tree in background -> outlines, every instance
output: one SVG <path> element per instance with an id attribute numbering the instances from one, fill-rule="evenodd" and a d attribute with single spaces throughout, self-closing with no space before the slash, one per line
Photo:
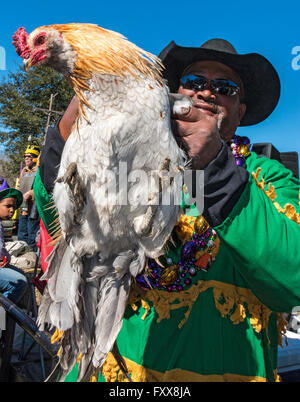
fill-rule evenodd
<path id="1" fill-rule="evenodd" d="M 0 144 L 5 154 L 5 168 L 9 176 L 17 177 L 19 171 L 20 163 L 23 159 L 25 149 L 27 145 L 29 136 L 36 140 L 41 147 L 43 144 L 47 119 L 47 115 L 35 108 L 49 109 L 50 94 L 56 94 L 52 109 L 63 112 L 67 107 L 74 94 L 73 90 L 64 78 L 52 69 L 43 67 L 33 69 L 27 73 L 22 71 L 15 73 L 9 73 L 7 79 L 0 82 L 0 126 L 2 129 L 0 133 Z M 50 124 L 54 124 L 59 115 L 52 115 Z M 0 158 L 3 166 L 3 158 Z"/>
<path id="2" fill-rule="evenodd" d="M 14 187 L 16 183 L 16 176 L 14 172 L 9 171 L 8 166 L 8 159 L 6 155 L 4 150 L 1 150 L 0 153 L 0 176 L 6 179 L 10 187 Z"/>

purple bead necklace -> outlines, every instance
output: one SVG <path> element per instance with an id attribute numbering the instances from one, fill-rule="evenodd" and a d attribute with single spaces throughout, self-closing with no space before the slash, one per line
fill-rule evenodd
<path id="1" fill-rule="evenodd" d="M 203 264 L 197 264 L 197 252 L 203 250 L 208 255 L 210 255 L 214 245 L 217 235 L 215 231 L 209 227 L 204 233 L 200 234 L 194 233 L 191 240 L 185 243 L 182 247 L 180 260 L 175 264 L 171 258 L 166 258 L 167 266 L 163 267 L 156 262 L 155 260 L 151 259 L 148 260 L 148 274 L 142 274 L 137 276 L 136 279 L 137 284 L 146 290 L 153 289 L 165 290 L 169 292 L 179 292 L 183 290 L 192 283 L 192 278 L 197 275 L 197 271 L 204 271 L 206 272 L 212 260 L 212 258 L 207 259 Z M 198 261 L 201 261 L 201 257 Z"/>
<path id="2" fill-rule="evenodd" d="M 244 167 L 246 158 L 250 155 L 250 142 L 249 138 L 235 135 L 230 142 L 230 145 L 233 155 L 235 158 L 236 165 L 239 166 Z"/>

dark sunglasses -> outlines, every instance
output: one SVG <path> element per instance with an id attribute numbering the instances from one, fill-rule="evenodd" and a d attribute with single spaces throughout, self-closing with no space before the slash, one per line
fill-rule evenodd
<path id="1" fill-rule="evenodd" d="M 240 90 L 239 86 L 234 82 L 230 80 L 222 79 L 214 79 L 210 80 L 203 76 L 199 75 L 200 76 L 192 75 L 188 75 L 181 77 L 180 82 L 183 88 L 188 89 L 195 91 L 202 91 L 208 88 L 210 88 L 214 93 L 229 96 L 233 96 L 237 94 Z"/>

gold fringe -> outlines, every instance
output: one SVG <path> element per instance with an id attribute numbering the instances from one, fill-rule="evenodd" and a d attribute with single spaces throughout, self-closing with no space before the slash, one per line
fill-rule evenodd
<path id="1" fill-rule="evenodd" d="M 119 366 L 112 353 L 110 352 L 107 357 L 105 362 L 103 365 L 102 369 L 102 373 L 107 383 L 108 382 L 129 382 L 129 381 L 123 374 Z M 128 370 L 128 374 L 131 375 L 132 380 L 135 382 L 139 382 L 141 381 L 140 376 L 136 371 L 132 369 L 132 365 L 131 364 L 129 368 L 127 365 Z M 127 359 L 124 360 L 127 362 Z"/>
<path id="2" fill-rule="evenodd" d="M 287 347 L 288 345 L 288 340 L 286 334 L 287 326 L 288 322 L 285 319 L 282 313 L 277 313 L 277 319 L 278 337 L 278 343 L 281 348 L 283 348 L 283 338 L 285 338 L 285 341 Z"/>
<path id="3" fill-rule="evenodd" d="M 188 290 L 174 293 L 155 289 L 149 291 L 145 291 L 133 285 L 129 299 L 129 303 L 135 312 L 138 309 L 137 304 L 140 300 L 146 311 L 142 317 L 143 321 L 150 311 L 150 307 L 147 301 L 152 302 L 154 308 L 158 315 L 157 323 L 165 319 L 170 319 L 171 311 L 184 307 L 188 308 L 178 326 L 179 329 L 183 327 L 188 318 L 194 304 L 200 294 L 210 288 L 213 288 L 213 294 L 216 307 L 223 318 L 229 317 L 233 324 L 238 324 L 246 319 L 246 303 L 250 316 L 249 320 L 255 332 L 259 333 L 263 329 L 267 330 L 269 318 L 272 311 L 262 304 L 256 296 L 249 289 L 213 280 L 209 281 L 199 280 L 197 284 L 192 285 Z"/>
<path id="4" fill-rule="evenodd" d="M 216 307 L 223 318 L 229 317 L 233 324 L 238 324 L 246 319 L 246 309 L 245 305 L 246 303 L 250 316 L 250 323 L 255 332 L 260 333 L 263 328 L 267 331 L 269 318 L 272 312 L 272 311 L 260 302 L 258 298 L 254 295 L 250 289 L 238 287 L 224 283 L 212 284 Z M 214 280 L 209 282 L 215 282 Z"/>
<path id="5" fill-rule="evenodd" d="M 143 316 L 142 315 L 142 320 L 144 320 L 148 314 L 151 308 L 149 304 L 144 300 L 141 300 L 142 307 L 146 310 Z"/>
<path id="6" fill-rule="evenodd" d="M 265 182 L 263 177 L 259 183 L 258 178 L 261 171 L 261 168 L 259 167 L 256 172 L 257 173 L 252 172 L 252 176 L 253 176 L 257 186 L 258 186 L 273 202 L 276 197 L 275 188 L 270 182 L 268 185 L 268 190 L 265 190 Z"/>
<path id="7" fill-rule="evenodd" d="M 164 373 L 144 367 L 136 363 L 129 359 L 124 358 L 128 371 L 132 378 L 133 382 L 267 382 L 266 377 L 250 376 L 228 373 L 221 375 L 216 374 L 204 375 L 198 374 L 190 371 L 179 369 L 175 369 L 167 371 Z M 104 363 L 102 372 L 104 377 L 107 382 L 126 382 L 128 381 L 123 375 L 118 364 L 111 353 L 110 353 L 107 358 L 105 363 Z M 277 373 L 274 372 L 274 376 L 277 380 Z"/>
<path id="8" fill-rule="evenodd" d="M 275 382 L 281 382 L 281 378 L 277 371 L 277 369 L 275 369 L 274 372 L 274 376 Z"/>
<path id="9" fill-rule="evenodd" d="M 98 381 L 98 377 L 100 372 L 100 368 L 94 368 L 89 382 L 96 382 Z"/>

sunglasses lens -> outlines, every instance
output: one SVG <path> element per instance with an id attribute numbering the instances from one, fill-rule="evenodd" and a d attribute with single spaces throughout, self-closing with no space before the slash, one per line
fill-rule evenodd
<path id="1" fill-rule="evenodd" d="M 188 75 L 183 77 L 182 77 L 180 81 L 182 86 L 186 89 L 197 90 L 204 90 L 207 83 L 207 79 L 205 77 L 192 75 Z"/>
<path id="2" fill-rule="evenodd" d="M 221 79 L 209 80 L 202 76 L 188 75 L 181 78 L 180 82 L 183 88 L 192 90 L 197 91 L 202 91 L 208 87 L 208 82 L 210 82 L 210 86 L 213 91 L 218 94 L 223 95 L 229 96 L 233 96 L 237 94 L 239 90 L 239 88 L 237 84 L 230 80 Z"/>
<path id="3" fill-rule="evenodd" d="M 219 94 L 229 96 L 233 96 L 237 94 L 239 89 L 238 85 L 233 82 L 234 81 L 226 80 L 212 80 L 212 81 L 211 85 L 215 92 Z"/>

